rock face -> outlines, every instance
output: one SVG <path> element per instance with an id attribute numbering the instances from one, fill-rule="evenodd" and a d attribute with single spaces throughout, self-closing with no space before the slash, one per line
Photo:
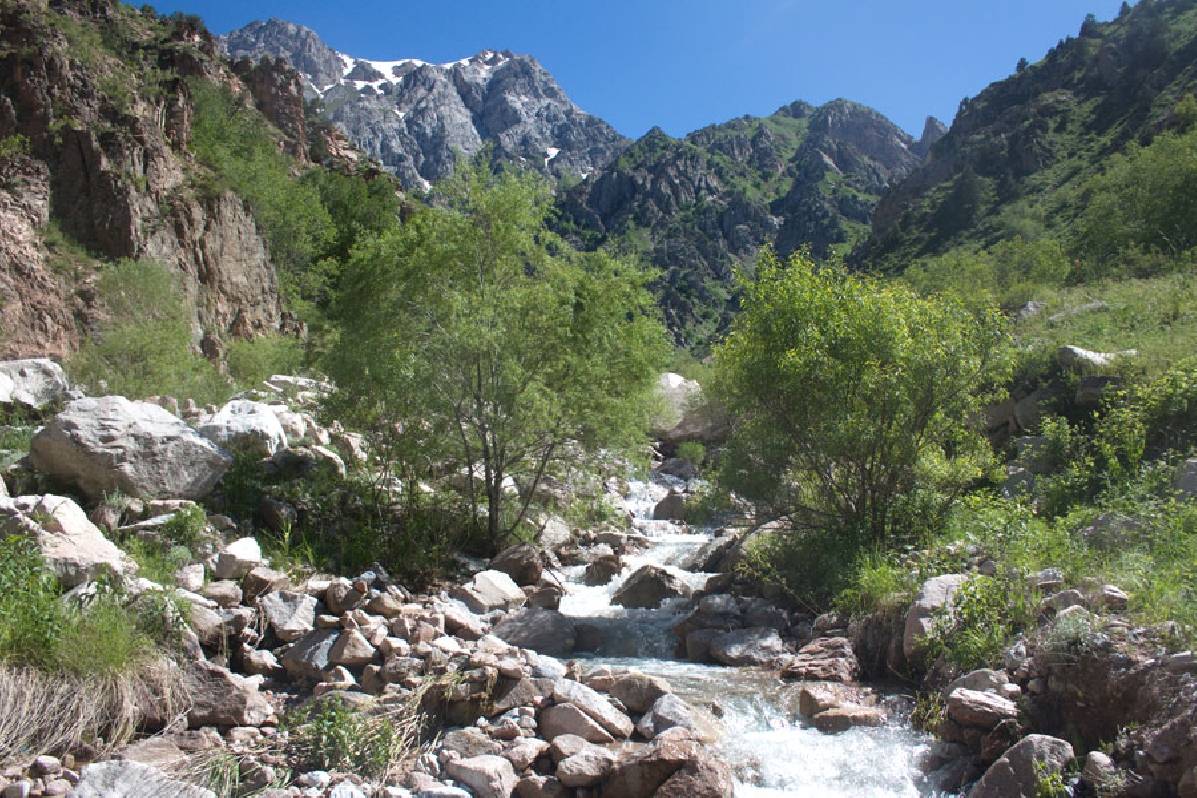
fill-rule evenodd
<path id="1" fill-rule="evenodd" d="M 158 406 L 112 396 L 80 399 L 71 402 L 32 439 L 30 457 L 36 469 L 56 478 L 73 483 L 91 499 L 98 500 L 105 494 L 118 491 L 128 496 L 145 499 L 204 499 L 232 464 L 232 456 L 201 436 L 180 419 Z"/>
<path id="2" fill-rule="evenodd" d="M 411 59 L 389 62 L 371 62 L 332 52 L 310 29 L 273 19 L 252 24 L 222 38 L 222 45 L 231 57 L 257 59 L 267 55 L 282 59 L 304 74 L 310 94 L 322 98 L 325 115 L 366 152 L 398 176 L 405 186 L 420 186 L 448 175 L 459 151 L 469 157 L 486 145 L 494 145 L 496 156 L 551 174 L 584 176 L 612 160 L 627 142 L 603 121 L 579 110 L 533 57 L 486 50 L 472 57 L 440 66 Z"/>
<path id="3" fill-rule="evenodd" d="M 200 77 L 238 87 L 241 82 L 220 62 L 213 39 L 184 20 L 164 25 L 162 44 L 142 38 L 137 45 L 147 56 L 137 67 L 159 71 L 134 80 L 111 51 L 83 52 L 67 30 L 111 40 L 132 34 L 109 2 L 69 3 L 47 8 L 10 7 L 0 16 L 0 52 L 6 53 L 0 83 L 0 139 L 25 136 L 29 152 L 0 166 L 0 273 L 0 327 L 8 333 L 0 344 L 0 358 L 38 354 L 64 357 L 76 350 L 85 331 L 102 319 L 92 284 L 93 264 L 51 267 L 63 252 L 47 245 L 45 231 L 51 217 L 65 237 L 107 260 L 149 257 L 177 273 L 187 298 L 194 301 L 196 332 L 216 345 L 234 336 L 279 331 L 284 319 L 276 276 L 266 245 L 249 210 L 237 196 L 195 190 L 195 161 L 184 151 L 190 139 L 193 108 L 182 81 L 188 77 Z M 162 92 L 152 98 L 139 95 L 139 85 L 152 85 Z"/>
<path id="4" fill-rule="evenodd" d="M 664 569 L 651 565 L 645 565 L 632 574 L 615 593 L 611 600 L 612 604 L 633 608 L 658 608 L 664 599 L 691 596 L 691 589 L 683 581 Z"/>
<path id="5" fill-rule="evenodd" d="M 5 534 L 26 535 L 35 538 L 42 557 L 63 588 L 72 588 L 95 579 L 107 571 L 120 576 L 133 576 L 138 566 L 101 533 L 77 504 L 69 498 L 47 495 L 41 497 L 26 496 L 13 499 L 0 499 L 0 528 Z"/>

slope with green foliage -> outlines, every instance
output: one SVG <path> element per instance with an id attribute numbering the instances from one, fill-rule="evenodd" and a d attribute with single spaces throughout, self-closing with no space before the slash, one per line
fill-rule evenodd
<path id="1" fill-rule="evenodd" d="M 873 206 L 886 188 L 909 172 L 918 161 L 919 144 L 875 111 L 840 99 L 817 109 L 799 101 L 766 118 L 746 117 L 706 128 L 676 140 L 655 129 L 627 149 L 614 163 L 567 191 L 559 202 L 563 232 L 583 246 L 612 245 L 641 254 L 662 272 L 655 289 L 676 342 L 705 353 L 734 310 L 731 276 L 735 265 L 751 265 L 761 245 L 772 243 L 784 254 L 807 245 L 820 257 L 843 251 L 865 235 Z"/>
<path id="2" fill-rule="evenodd" d="M 852 257 L 858 265 L 899 272 L 911 262 L 960 248 L 970 252 L 1020 237 L 1025 241 L 1058 238 L 1081 267 L 1071 279 L 1075 282 L 1120 268 L 1123 254 L 1178 256 L 1192 244 L 1189 145 L 1166 137 L 1191 127 L 1197 107 L 1187 96 L 1197 88 L 1197 5 L 1191 0 L 1143 0 L 1133 8 L 1125 3 L 1118 19 L 1102 24 L 1091 17 L 1083 23 L 1079 37 L 1066 37 L 1041 60 L 963 102 L 951 130 L 932 149 L 925 163 L 898 185 L 877 206 L 871 238 Z M 1173 218 L 1168 220 L 1155 211 L 1173 205 Z M 1148 269 L 1151 264 L 1129 264 L 1129 271 Z"/>

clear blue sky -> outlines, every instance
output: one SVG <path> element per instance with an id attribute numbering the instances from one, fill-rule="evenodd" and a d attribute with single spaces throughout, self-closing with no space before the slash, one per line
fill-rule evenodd
<path id="1" fill-rule="evenodd" d="M 439 63 L 466 57 L 484 49 L 507 49 L 536 56 L 580 107 L 605 119 L 623 134 L 636 138 L 656 124 L 677 137 L 703 126 L 747 114 L 765 115 L 799 98 L 817 104 L 840 97 L 871 105 L 917 136 L 929 114 L 949 123 L 961 99 L 1010 74 L 1021 56 L 1037 62 L 1064 35 L 1075 35 L 1088 12 L 1105 21 L 1116 15 L 1121 0 L 777 0 L 425 0 L 359 0 L 353 3 L 324 0 L 160 0 L 157 9 L 199 14 L 214 33 L 225 33 L 257 19 L 277 17 L 311 27 L 333 48 L 355 56 L 379 60 L 412 57 Z"/>

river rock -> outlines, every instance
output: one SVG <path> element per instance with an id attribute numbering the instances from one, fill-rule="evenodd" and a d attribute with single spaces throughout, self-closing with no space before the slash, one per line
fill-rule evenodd
<path id="1" fill-rule="evenodd" d="M 337 640 L 330 649 L 328 658 L 330 663 L 348 666 L 364 665 L 374 661 L 377 651 L 360 631 L 352 628 L 341 633 Z"/>
<path id="2" fill-rule="evenodd" d="M 828 710 L 845 706 L 859 704 L 863 696 L 858 688 L 847 684 L 836 682 L 816 682 L 801 685 L 798 697 L 799 714 L 805 717 L 810 718 Z"/>
<path id="3" fill-rule="evenodd" d="M 89 397 L 72 401 L 32 438 L 30 459 L 37 470 L 75 485 L 90 499 L 98 501 L 107 493 L 120 493 L 141 499 L 174 498 L 200 500 L 206 497 L 233 462 L 231 455 L 200 435 L 183 421 L 156 405 L 130 401 L 123 396 Z"/>
<path id="4" fill-rule="evenodd" d="M 625 738 L 631 735 L 635 725 L 626 715 L 618 710 L 603 696 L 591 688 L 570 679 L 560 679 L 554 686 L 553 698 L 560 704 L 568 703 L 578 707 L 596 721 L 609 733 L 618 738 Z"/>
<path id="5" fill-rule="evenodd" d="M 83 768 L 78 783 L 71 793 L 72 798 L 144 798 L 149 795 L 158 798 L 217 798 L 212 791 L 176 780 L 154 767 L 132 761 L 108 760 L 90 764 Z"/>
<path id="6" fill-rule="evenodd" d="M 987 731 L 993 729 L 1003 720 L 1017 718 L 1018 710 L 1014 702 L 996 693 L 957 688 L 948 697 L 946 711 L 947 718 L 961 726 L 981 729 Z"/>
<path id="7" fill-rule="evenodd" d="M 906 616 L 903 640 L 903 652 L 907 659 L 915 658 L 925 637 L 929 633 L 934 618 L 938 611 L 949 605 L 957 590 L 968 580 L 968 576 L 961 574 L 947 574 L 928 579 L 922 586 Z"/>
<path id="8" fill-rule="evenodd" d="M 551 742 L 557 737 L 563 735 L 575 735 L 593 743 L 606 744 L 614 742 L 615 738 L 587 714 L 573 704 L 559 704 L 543 709 L 538 719 L 539 735 Z"/>
<path id="9" fill-rule="evenodd" d="M 717 720 L 706 711 L 693 707 L 677 696 L 671 693 L 661 696 L 643 716 L 636 726 L 637 732 L 646 739 L 652 740 L 671 729 L 679 728 L 684 730 L 697 740 L 708 743 L 715 743 L 722 735 L 723 731 Z"/>
<path id="10" fill-rule="evenodd" d="M 562 760 L 558 765 L 555 772 L 556 778 L 566 787 L 574 788 L 596 786 L 612 768 L 616 761 L 616 755 L 607 749 L 591 745 L 579 752 Z"/>
<path id="11" fill-rule="evenodd" d="M 874 727 L 883 725 L 886 719 L 886 713 L 878 707 L 850 706 L 841 706 L 823 711 L 812 718 L 812 723 L 819 731 L 829 734 L 839 733 L 855 727 Z"/>
<path id="12" fill-rule="evenodd" d="M 535 774 L 521 779 L 516 788 L 519 798 L 566 798 L 572 793 L 554 777 Z"/>
<path id="13" fill-rule="evenodd" d="M 993 763 L 969 794 L 969 798 L 1036 798 L 1041 778 L 1048 775 L 1061 773 L 1073 756 L 1073 747 L 1065 740 L 1043 735 L 1029 735 L 1005 752 L 1002 757 Z"/>
<path id="14" fill-rule="evenodd" d="M 532 767 L 549 749 L 549 745 L 546 741 L 534 738 L 526 738 L 517 742 L 501 754 L 510 761 L 517 772 L 521 773 Z"/>
<path id="15" fill-rule="evenodd" d="M 227 669 L 206 661 L 201 660 L 190 664 L 184 676 L 184 681 L 191 703 L 187 716 L 189 728 L 197 728 L 210 725 L 225 726 L 260 726 L 272 717 L 274 713 L 272 706 L 258 690 L 257 682 L 232 673 Z"/>
<path id="16" fill-rule="evenodd" d="M 654 798 L 734 798 L 734 781 L 732 772 L 727 765 L 707 755 L 685 764 L 654 792 Z"/>
<path id="17" fill-rule="evenodd" d="M 102 574 L 109 572 L 124 577 L 131 577 L 137 572 L 137 564 L 105 537 L 75 502 L 68 498 L 48 494 L 43 496 L 24 496 L 13 499 L 0 498 L 0 533 L 30 537 L 34 540 L 45 563 L 63 588 L 69 589 L 96 579 Z"/>
<path id="18" fill-rule="evenodd" d="M 515 708 L 525 706 L 533 707 L 541 705 L 547 697 L 551 696 L 553 692 L 553 679 L 544 679 L 521 678 L 501 680 L 496 688 L 492 698 L 492 704 L 490 716 L 498 715 Z"/>
<path id="19" fill-rule="evenodd" d="M 657 609 L 666 598 L 688 598 L 693 591 L 680 579 L 665 569 L 654 565 L 644 565 L 632 574 L 615 593 L 611 600 L 612 604 L 633 608 Z"/>
<path id="20" fill-rule="evenodd" d="M 712 639 L 709 650 L 712 658 L 721 664 L 740 667 L 757 667 L 776 663 L 785 652 L 785 646 L 776 629 L 755 628 L 730 631 Z"/>
<path id="21" fill-rule="evenodd" d="M 277 415 L 269 405 L 247 400 L 232 400 L 215 414 L 198 423 L 197 431 L 218 446 L 228 450 L 242 452 L 259 457 L 269 457 L 288 446 L 287 437 Z"/>
<path id="22" fill-rule="evenodd" d="M 819 638 L 801 648 L 794 659 L 781 673 L 782 679 L 850 683 L 856 681 L 860 674 L 860 666 L 851 645 L 851 641 L 841 637 Z"/>
<path id="23" fill-rule="evenodd" d="M 519 648 L 530 649 L 542 654 L 558 657 L 566 656 L 574 652 L 575 636 L 575 626 L 573 621 L 557 611 L 533 608 L 521 610 L 510 614 L 493 627 L 492 634 Z"/>
<path id="24" fill-rule="evenodd" d="M 943 691 L 943 695 L 948 696 L 958 688 L 981 692 L 992 692 L 1001 693 L 1004 686 L 1009 683 L 1009 678 L 1005 672 L 986 669 L 980 669 L 961 676 L 950 683 Z"/>
<path id="25" fill-rule="evenodd" d="M 701 745 L 683 735 L 666 734 L 659 737 L 643 749 L 617 764 L 603 781 L 600 794 L 605 798 L 651 798 L 666 781 L 690 762 L 707 760 Z"/>
<path id="26" fill-rule="evenodd" d="M 65 397 L 70 389 L 69 379 L 60 365 L 46 358 L 35 358 L 0 362 L 0 405 L 9 404 L 20 404 L 39 409 L 60 401 Z"/>
<path id="27" fill-rule="evenodd" d="M 721 573 L 728 570 L 734 557 L 740 539 L 739 535 L 729 533 L 714 537 L 708 541 L 698 550 L 684 559 L 681 566 L 685 570 L 693 572 L 712 573 Z"/>
<path id="28" fill-rule="evenodd" d="M 602 586 L 608 584 L 623 568 L 623 563 L 617 555 L 612 554 L 601 556 L 586 567 L 583 577 L 583 583 L 588 586 Z"/>
<path id="29" fill-rule="evenodd" d="M 485 755 L 450 761 L 446 766 L 446 773 L 452 778 L 467 786 L 476 798 L 509 798 L 515 789 L 518 779 L 510 762 L 500 756 Z"/>
<path id="30" fill-rule="evenodd" d="M 540 552 L 538 548 L 528 543 L 522 543 L 510 547 L 497 554 L 490 562 L 489 568 L 508 574 L 517 585 L 524 586 L 535 585 L 540 579 L 543 572 L 543 565 Z"/>
<path id="31" fill-rule="evenodd" d="M 316 629 L 303 636 L 282 657 L 281 664 L 292 678 L 304 679 L 318 681 L 322 678 L 323 671 L 330 667 L 330 653 L 340 633 L 337 629 Z"/>
<path id="32" fill-rule="evenodd" d="M 672 693 L 671 686 L 663 679 L 634 671 L 613 674 L 606 689 L 609 694 L 620 701 L 630 712 L 640 713 L 649 711 L 657 700 L 663 696 Z"/>
<path id="33" fill-rule="evenodd" d="M 508 574 L 494 570 L 487 570 L 476 574 L 469 583 L 459 586 L 452 591 L 452 596 L 464 602 L 474 613 L 483 614 L 497 609 L 512 610 L 522 606 L 526 600 L 526 595 Z"/>
<path id="34" fill-rule="evenodd" d="M 675 489 L 671 489 L 668 494 L 655 505 L 652 515 L 653 520 L 684 520 L 686 511 L 685 496 Z"/>
<path id="35" fill-rule="evenodd" d="M 440 746 L 441 750 L 454 752 L 463 758 L 471 758 L 484 755 L 500 755 L 503 747 L 501 743 L 490 738 L 482 729 L 473 726 L 447 732 L 441 738 Z"/>

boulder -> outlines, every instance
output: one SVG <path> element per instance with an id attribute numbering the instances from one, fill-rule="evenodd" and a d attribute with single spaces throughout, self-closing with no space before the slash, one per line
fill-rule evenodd
<path id="1" fill-rule="evenodd" d="M 839 733 L 856 727 L 874 727 L 883 725 L 886 719 L 886 713 L 878 707 L 850 706 L 844 706 L 825 710 L 812 718 L 812 723 L 819 731 L 829 734 Z"/>
<path id="2" fill-rule="evenodd" d="M 517 795 L 521 798 L 566 798 L 573 793 L 564 787 L 554 776 L 531 775 L 523 777 L 517 785 Z"/>
<path id="3" fill-rule="evenodd" d="M 1098 370 L 1109 367 L 1118 360 L 1137 357 L 1138 351 L 1133 349 L 1114 352 L 1096 352 L 1072 345 L 1065 345 L 1058 350 L 1058 361 L 1061 366 L 1080 374 Z"/>
<path id="4" fill-rule="evenodd" d="M 617 555 L 611 554 L 601 556 L 586 567 L 583 577 L 583 583 L 588 586 L 601 586 L 609 584 L 614 577 L 623 570 L 623 563 Z"/>
<path id="5" fill-rule="evenodd" d="M 758 667 L 776 663 L 785 652 L 785 646 L 777 630 L 769 628 L 754 628 L 729 631 L 712 639 L 709 648 L 710 656 L 716 661 L 722 664 L 740 667 Z"/>
<path id="6" fill-rule="evenodd" d="M 11 404 L 20 404 L 37 409 L 53 404 L 62 400 L 70 389 L 70 382 L 61 366 L 53 361 L 43 358 L 0 362 L 0 405 Z"/>
<path id="7" fill-rule="evenodd" d="M 618 738 L 625 738 L 631 735 L 634 728 L 632 721 L 625 714 L 614 707 L 607 699 L 591 688 L 570 679 L 560 679 L 554 686 L 553 698 L 560 704 L 571 704 L 576 706 L 592 718 L 609 733 Z"/>
<path id="8" fill-rule="evenodd" d="M 540 579 L 543 572 L 543 565 L 539 549 L 531 544 L 522 543 L 510 547 L 497 554 L 490 562 L 489 568 L 508 574 L 517 585 L 524 586 L 535 585 Z"/>
<path id="9" fill-rule="evenodd" d="M 197 424 L 197 430 L 201 435 L 224 449 L 246 453 L 258 457 L 269 457 L 288 446 L 288 440 L 278 417 L 270 405 L 247 400 L 232 400 L 216 413 Z"/>
<path id="10" fill-rule="evenodd" d="M 595 786 L 601 781 L 613 767 L 616 761 L 615 754 L 604 748 L 590 745 L 582 750 L 562 760 L 557 766 L 555 773 L 556 777 L 564 786 L 572 788 Z"/>
<path id="11" fill-rule="evenodd" d="M 196 728 L 210 725 L 223 726 L 260 726 L 274 715 L 273 707 L 259 691 L 255 681 L 232 673 L 227 669 L 203 660 L 190 663 L 184 677 L 184 684 L 191 702 L 187 717 L 189 727 Z"/>
<path id="12" fill-rule="evenodd" d="M 499 756 L 485 755 L 450 761 L 446 766 L 446 773 L 452 778 L 467 786 L 476 798 L 509 798 L 515 789 L 518 780 L 511 762 Z"/>
<path id="13" fill-rule="evenodd" d="M 234 541 L 219 551 L 212 563 L 212 573 L 216 580 L 239 580 L 245 576 L 254 569 L 265 564 L 259 543 L 252 537 L 245 537 Z"/>
<path id="14" fill-rule="evenodd" d="M 617 764 L 603 781 L 600 794 L 605 798 L 649 798 L 676 773 L 691 762 L 709 760 L 700 744 L 693 740 L 670 734 L 660 737 L 641 750 Z"/>
<path id="15" fill-rule="evenodd" d="M 607 692 L 622 703 L 630 712 L 640 713 L 649 711 L 658 699 L 672 692 L 670 685 L 663 679 L 634 671 L 612 675 Z"/>
<path id="16" fill-rule="evenodd" d="M 1073 756 L 1073 747 L 1065 740 L 1043 735 L 1029 735 L 1010 748 L 990 766 L 981 779 L 968 794 L 968 798 L 1036 798 L 1041 778 L 1051 774 L 1060 774 Z"/>
<path id="17" fill-rule="evenodd" d="M 702 757 L 687 762 L 653 793 L 654 798 L 734 798 L 734 781 L 732 772 L 726 764 L 704 754 Z"/>
<path id="18" fill-rule="evenodd" d="M 922 643 L 931 628 L 934 617 L 942 609 L 949 606 L 957 590 L 968 580 L 968 576 L 961 574 L 947 574 L 928 579 L 922 586 L 906 615 L 903 639 L 903 652 L 907 659 L 914 659 L 919 652 Z"/>
<path id="19" fill-rule="evenodd" d="M 695 739 L 708 743 L 713 743 L 721 737 L 723 731 L 717 720 L 708 713 L 690 705 L 676 695 L 669 693 L 660 697 L 642 717 L 636 726 L 636 731 L 646 739 L 651 740 L 671 729 L 679 728 L 684 730 Z"/>
<path id="20" fill-rule="evenodd" d="M 330 667 L 330 653 L 340 633 L 335 629 L 316 629 L 303 636 L 282 657 L 281 663 L 289 675 L 293 678 L 319 681 L 322 677 L 323 671 Z"/>
<path id="21" fill-rule="evenodd" d="M 233 462 L 231 455 L 197 433 L 183 421 L 156 405 L 131 402 L 122 396 L 79 399 L 71 402 L 33 437 L 30 452 L 31 461 L 37 470 L 75 485 L 91 500 L 101 500 L 106 493 L 120 493 L 141 499 L 174 498 L 200 500 L 208 495 Z"/>
<path id="22" fill-rule="evenodd" d="M 1009 683 L 1009 678 L 1005 672 L 986 669 L 980 669 L 961 676 L 949 683 L 943 691 L 943 695 L 947 696 L 952 694 L 958 688 L 981 692 L 994 692 L 1001 693 L 1003 687 Z"/>
<path id="23" fill-rule="evenodd" d="M 652 565 L 644 565 L 636 571 L 621 585 L 612 598 L 611 603 L 630 608 L 658 608 L 664 599 L 677 598 L 688 598 L 692 592 L 688 585 L 679 578 L 663 568 Z"/>
<path id="24" fill-rule="evenodd" d="M 455 588 L 452 593 L 453 597 L 463 601 L 474 613 L 483 614 L 497 609 L 511 610 L 522 606 L 526 600 L 526 595 L 508 574 L 494 570 L 487 570 L 479 573 L 468 583 Z"/>
<path id="25" fill-rule="evenodd" d="M 862 697 L 860 690 L 855 687 L 837 682 L 816 682 L 802 685 L 799 691 L 798 702 L 800 715 L 810 718 L 831 709 L 858 704 Z"/>
<path id="26" fill-rule="evenodd" d="M 534 608 L 521 610 L 510 614 L 492 628 L 492 634 L 519 648 L 530 649 L 542 654 L 558 657 L 568 656 L 574 651 L 575 637 L 575 626 L 573 621 L 555 610 L 539 609 Z"/>
<path id="27" fill-rule="evenodd" d="M 247 603 L 255 600 L 264 594 L 280 590 L 290 582 L 287 574 L 264 566 L 259 566 L 252 569 L 242 578 L 242 589 Z"/>
<path id="28" fill-rule="evenodd" d="M 44 496 L 25 496 L 14 499 L 0 499 L 0 530 L 6 535 L 21 535 L 33 538 L 48 568 L 52 571 L 62 587 L 69 589 L 93 580 L 107 571 L 123 577 L 133 577 L 138 566 L 100 532 L 76 503 L 68 498 L 48 494 Z"/>
<path id="29" fill-rule="evenodd" d="M 948 697 L 946 711 L 947 718 L 960 726 L 981 729 L 985 731 L 991 730 L 1004 720 L 1018 718 L 1018 709 L 1014 702 L 996 693 L 957 688 Z"/>
<path id="30" fill-rule="evenodd" d="M 538 721 L 539 735 L 550 742 L 561 735 L 573 735 L 597 744 L 606 744 L 614 742 L 614 737 L 586 713 L 573 704 L 559 704 L 544 709 L 540 714 Z"/>
<path id="31" fill-rule="evenodd" d="M 659 376 L 657 394 L 661 400 L 662 409 L 653 422 L 653 434 L 666 442 L 674 444 L 689 440 L 708 442 L 717 440 L 727 432 L 727 421 L 723 414 L 706 404 L 701 387 L 697 381 L 687 379 L 678 374 L 666 372 Z"/>
<path id="32" fill-rule="evenodd" d="M 132 761 L 116 760 L 91 763 L 82 769 L 78 783 L 70 794 L 74 798 L 144 798 L 149 795 L 158 798 L 217 798 L 212 791 L 176 780 L 156 768 Z"/>
<path id="33" fill-rule="evenodd" d="M 277 591 L 259 597 L 257 605 L 270 629 L 281 643 L 289 643 L 298 640 L 315 627 L 317 599 L 309 594 L 284 591 Z"/>
<path id="34" fill-rule="evenodd" d="M 685 496 L 676 490 L 672 490 L 655 505 L 652 516 L 654 520 L 684 520 L 686 511 Z"/>
<path id="35" fill-rule="evenodd" d="M 518 707 L 527 706 L 539 706 L 545 698 L 552 695 L 553 689 L 553 680 L 543 679 L 519 678 L 521 679 L 501 680 L 493 695 L 490 715 L 494 716 Z"/>
<path id="36" fill-rule="evenodd" d="M 342 633 L 329 651 L 329 662 L 335 664 L 353 666 L 369 664 L 376 658 L 376 650 L 361 632 L 355 629 L 349 629 Z"/>
<path id="37" fill-rule="evenodd" d="M 219 580 L 203 585 L 200 591 L 201 595 L 223 608 L 228 608 L 240 606 L 243 596 L 241 588 L 237 582 L 229 580 Z"/>
<path id="38" fill-rule="evenodd" d="M 703 573 L 721 573 L 727 571 L 737 548 L 740 539 L 739 535 L 729 533 L 716 536 L 707 542 L 697 551 L 683 560 L 681 567 L 687 571 Z"/>
<path id="39" fill-rule="evenodd" d="M 858 680 L 860 673 L 860 666 L 851 645 L 851 641 L 841 637 L 818 638 L 802 648 L 790 664 L 781 673 L 782 678 L 795 680 L 849 683 Z"/>
<path id="40" fill-rule="evenodd" d="M 469 727 L 446 732 L 440 740 L 440 750 L 454 752 L 463 758 L 470 758 L 486 755 L 497 755 L 501 754 L 503 747 L 501 743 L 490 738 L 482 729 L 475 727 Z"/>

